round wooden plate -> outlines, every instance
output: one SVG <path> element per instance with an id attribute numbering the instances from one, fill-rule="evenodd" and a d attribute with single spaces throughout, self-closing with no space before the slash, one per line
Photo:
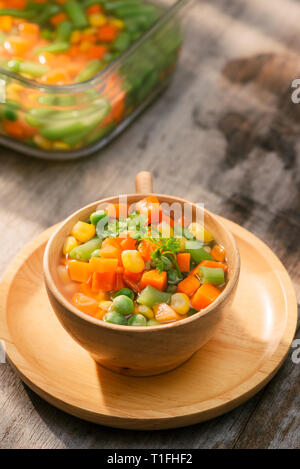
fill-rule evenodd
<path id="1" fill-rule="evenodd" d="M 42 261 L 44 247 L 54 228 L 50 228 L 32 242 L 13 260 L 4 277 L 0 289 L 0 336 L 5 338 L 8 358 L 26 384 L 44 399 L 60 409 L 83 419 L 105 425 L 129 429 L 159 429 L 183 426 L 213 418 L 234 408 L 252 396 L 270 380 L 284 360 L 293 339 L 297 320 L 297 302 L 291 281 L 284 267 L 270 249 L 251 233 L 235 224 L 223 219 L 236 238 L 241 254 L 241 274 L 236 297 L 221 328 L 209 342 L 187 362 L 175 370 L 158 376 L 138 378 L 123 376 L 102 368 L 94 362 L 87 352 L 74 342 L 58 321 L 50 306 L 43 282 Z"/>

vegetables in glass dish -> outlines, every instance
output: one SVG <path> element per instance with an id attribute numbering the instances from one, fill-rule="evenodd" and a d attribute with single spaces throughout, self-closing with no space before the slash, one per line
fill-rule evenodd
<path id="1" fill-rule="evenodd" d="M 0 78 L 4 81 L 6 100 L 0 106 L 0 142 L 32 155 L 47 158 L 68 158 L 84 156 L 101 147 L 122 130 L 167 84 L 176 64 L 183 38 L 180 15 L 183 7 L 189 0 L 179 0 L 170 8 L 143 0 L 55 0 L 1 0 L 0 5 Z"/>
<path id="2" fill-rule="evenodd" d="M 78 221 L 64 241 L 61 259 L 58 271 L 65 295 L 72 304 L 81 311 L 93 317 L 109 323 L 133 327 L 146 326 L 157 326 L 181 320 L 207 307 L 215 301 L 224 289 L 227 281 L 228 268 L 225 249 L 214 240 L 213 235 L 202 224 L 166 214 L 156 196 L 152 195 L 140 200 L 131 207 L 125 203 L 111 204 L 90 214 L 89 219 Z"/>

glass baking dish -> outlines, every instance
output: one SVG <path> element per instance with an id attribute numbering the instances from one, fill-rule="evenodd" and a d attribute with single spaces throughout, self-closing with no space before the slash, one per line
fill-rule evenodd
<path id="1" fill-rule="evenodd" d="M 141 112 L 168 84 L 175 68 L 183 40 L 183 25 L 182 21 L 186 7 L 190 0 L 162 0 L 154 3 L 160 8 L 161 13 L 156 22 L 124 52 L 99 73 L 90 80 L 72 85 L 45 85 L 6 70 L 0 67 L 0 103 L 0 130 L 0 144 L 38 158 L 65 160 L 86 156 L 103 147 L 128 126 Z"/>

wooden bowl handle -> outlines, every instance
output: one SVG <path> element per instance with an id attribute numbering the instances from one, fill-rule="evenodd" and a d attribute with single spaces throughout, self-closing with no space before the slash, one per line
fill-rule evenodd
<path id="1" fill-rule="evenodd" d="M 140 171 L 136 176 L 136 181 L 135 179 L 136 185 L 136 192 L 139 193 L 151 193 L 153 192 L 153 188 L 152 177 L 151 173 L 147 171 Z"/>

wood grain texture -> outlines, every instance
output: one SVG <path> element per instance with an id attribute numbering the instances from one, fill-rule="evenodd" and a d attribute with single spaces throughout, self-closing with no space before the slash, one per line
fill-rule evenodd
<path id="1" fill-rule="evenodd" d="M 154 190 L 179 196 L 195 202 L 205 202 L 206 207 L 241 224 L 264 240 L 277 254 L 288 269 L 300 299 L 299 242 L 300 214 L 300 162 L 299 151 L 300 105 L 292 104 L 290 98 L 290 81 L 300 75 L 296 67 L 300 41 L 298 27 L 300 4 L 299 0 L 211 0 L 197 1 L 190 22 L 190 28 L 180 64 L 170 88 L 154 105 L 115 142 L 102 152 L 86 160 L 64 163 L 50 163 L 30 159 L 1 148 L 0 161 L 0 180 L 1 274 L 14 254 L 34 236 L 82 206 L 100 198 L 120 192 L 124 193 L 133 191 L 132 171 L 151 170 L 154 174 Z M 7 364 L 0 364 L 0 448 L 182 448 L 186 447 L 203 448 L 300 448 L 300 420 L 299 411 L 300 367 L 291 360 L 292 350 L 282 368 L 269 385 L 250 401 L 229 414 L 209 422 L 178 430 L 140 433 L 109 429 L 86 423 L 66 415 L 45 403 L 25 387 Z"/>

